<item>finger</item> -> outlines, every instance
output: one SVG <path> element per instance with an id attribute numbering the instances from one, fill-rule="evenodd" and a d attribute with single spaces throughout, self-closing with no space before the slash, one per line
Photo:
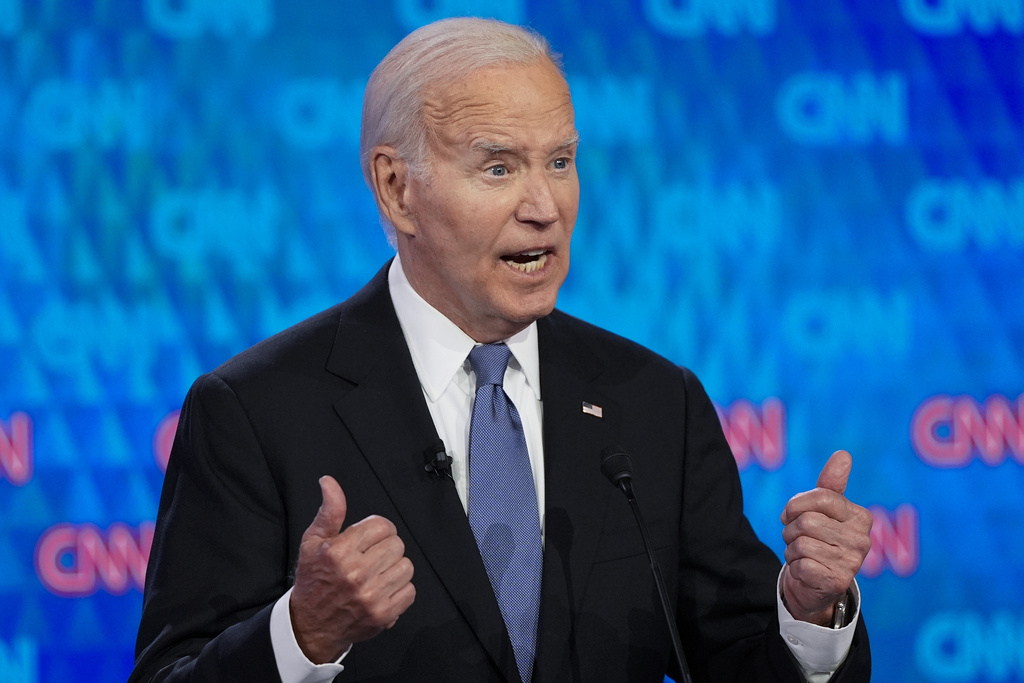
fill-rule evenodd
<path id="1" fill-rule="evenodd" d="M 385 629 L 390 629 L 397 623 L 398 619 L 414 602 L 416 595 L 416 591 L 415 586 L 411 583 L 406 583 L 396 592 L 391 597 L 392 602 L 391 606 L 394 617 L 391 621 L 384 626 Z"/>
<path id="2" fill-rule="evenodd" d="M 348 527 L 340 536 L 340 546 L 344 549 L 364 553 L 383 541 L 390 538 L 398 538 L 397 529 L 391 521 L 378 515 L 371 515 Z"/>
<path id="3" fill-rule="evenodd" d="M 833 567 L 842 562 L 842 553 L 840 549 L 826 542 L 806 536 L 802 536 L 787 545 L 784 554 L 785 561 L 792 565 L 802 559 L 811 560 L 819 564 L 824 568 Z"/>
<path id="4" fill-rule="evenodd" d="M 366 582 L 354 596 L 354 601 L 369 623 L 381 628 L 387 628 L 408 608 L 415 594 L 414 590 L 410 591 L 413 568 L 410 560 L 403 558 L 402 560 L 381 573 L 374 576 Z"/>
<path id="5" fill-rule="evenodd" d="M 830 490 L 842 495 L 845 491 L 852 466 L 852 458 L 848 452 L 843 450 L 838 450 L 832 454 L 820 474 L 817 483 L 818 487 Z"/>
<path id="6" fill-rule="evenodd" d="M 390 602 L 395 602 L 396 596 L 404 590 L 406 585 L 410 585 L 414 574 L 414 568 L 411 561 L 403 557 L 397 562 L 384 569 L 377 578 L 379 594 L 384 597 Z"/>
<path id="7" fill-rule="evenodd" d="M 817 611 L 832 603 L 847 591 L 853 580 L 853 574 L 843 570 L 836 570 L 811 557 L 801 557 L 789 564 L 791 581 L 785 586 L 787 598 L 799 604 L 807 611 Z"/>
<path id="8" fill-rule="evenodd" d="M 782 534 L 784 542 L 790 544 L 799 537 L 805 536 L 829 543 L 834 543 L 841 539 L 844 533 L 841 523 L 834 519 L 817 511 L 810 511 L 802 514 L 784 527 Z"/>
<path id="9" fill-rule="evenodd" d="M 322 503 L 313 521 L 305 533 L 323 539 L 330 539 L 338 535 L 343 524 L 347 513 L 347 503 L 345 495 L 337 481 L 328 474 L 319 479 L 322 497 Z"/>
<path id="10" fill-rule="evenodd" d="M 368 577 L 384 576 L 390 568 L 404 560 L 405 544 L 397 535 L 392 534 L 369 546 L 366 550 L 362 551 L 362 567 Z M 340 552 L 350 552 L 358 546 L 352 545 L 345 547 L 339 544 L 336 549 Z"/>
<path id="11" fill-rule="evenodd" d="M 396 613 L 396 618 L 405 612 L 414 602 L 416 595 L 416 591 L 415 587 L 411 582 L 407 582 L 392 596 L 393 606 Z M 394 626 L 394 621 L 390 624 Z"/>
<path id="12" fill-rule="evenodd" d="M 783 524 L 788 525 L 804 514 L 811 512 L 819 513 L 840 522 L 845 522 L 853 516 L 856 506 L 841 495 L 833 491 L 821 487 L 813 490 L 800 493 L 792 497 L 787 503 L 780 517 Z"/>
<path id="13" fill-rule="evenodd" d="M 789 569 L 790 585 L 795 584 L 804 589 L 815 591 L 824 590 L 825 577 L 829 577 L 831 573 L 828 567 L 816 559 L 809 557 L 800 557 L 786 563 Z M 800 593 L 787 590 L 787 597 L 794 598 Z"/>

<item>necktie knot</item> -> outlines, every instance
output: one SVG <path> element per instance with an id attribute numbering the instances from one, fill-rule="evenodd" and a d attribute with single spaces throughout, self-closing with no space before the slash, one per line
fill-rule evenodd
<path id="1" fill-rule="evenodd" d="M 512 352 L 506 344 L 486 344 L 477 346 L 470 351 L 469 358 L 472 368 L 476 374 L 478 387 L 486 384 L 502 386 L 506 368 Z"/>

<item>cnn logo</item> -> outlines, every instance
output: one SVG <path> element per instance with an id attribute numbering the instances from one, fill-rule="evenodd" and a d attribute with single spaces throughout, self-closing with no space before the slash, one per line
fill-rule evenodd
<path id="1" fill-rule="evenodd" d="M 967 466 L 976 456 L 990 466 L 1000 465 L 1009 457 L 1024 465 L 1024 394 L 1013 401 L 1003 395 L 991 395 L 982 404 L 969 396 L 955 397 L 940 395 L 925 400 L 916 410 L 911 422 L 911 437 L 915 451 L 922 460 L 933 467 L 946 468 L 961 468 Z"/>
<path id="2" fill-rule="evenodd" d="M 154 533 L 154 524 L 145 522 L 136 529 L 117 522 L 104 531 L 92 524 L 74 524 L 62 523 L 52 527 L 43 534 L 37 544 L 35 556 L 36 571 L 41 582 L 51 592 L 62 597 L 86 597 L 102 590 L 114 595 L 122 595 L 131 590 L 143 590 L 147 565 Z"/>

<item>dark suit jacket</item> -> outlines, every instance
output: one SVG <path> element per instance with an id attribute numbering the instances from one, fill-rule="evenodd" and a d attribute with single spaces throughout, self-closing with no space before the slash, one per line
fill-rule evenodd
<path id="1" fill-rule="evenodd" d="M 416 601 L 391 630 L 353 647 L 339 681 L 517 681 L 513 652 L 465 514 L 452 482 L 424 472 L 424 452 L 438 439 L 388 293 L 385 268 L 355 297 L 253 347 L 197 381 L 186 399 L 167 471 L 147 578 L 133 680 L 258 681 L 278 679 L 268 629 L 271 606 L 291 585 L 299 540 L 320 506 L 319 476 L 334 475 L 347 494 L 349 523 L 375 513 L 394 521 L 415 569 Z M 743 514 L 737 469 L 709 399 L 693 374 L 633 343 L 558 312 L 538 321 L 546 469 L 546 543 L 535 681 L 661 681 L 670 665 L 671 647 L 640 536 L 625 498 L 600 474 L 600 452 L 609 445 L 620 445 L 633 457 L 635 487 L 658 551 L 695 681 L 802 681 L 777 629 L 775 587 L 780 565 L 774 554 L 757 540 Z M 861 624 L 851 654 L 835 680 L 868 681 L 870 669 L 867 635 Z M 602 419 L 582 412 L 583 400 L 602 407 Z"/>

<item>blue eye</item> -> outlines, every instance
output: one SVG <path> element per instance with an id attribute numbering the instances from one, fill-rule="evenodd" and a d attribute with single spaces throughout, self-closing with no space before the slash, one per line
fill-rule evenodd
<path id="1" fill-rule="evenodd" d="M 497 165 L 489 168 L 488 170 L 493 176 L 497 177 L 501 177 L 507 175 L 508 171 L 506 167 L 502 165 Z"/>
<path id="2" fill-rule="evenodd" d="M 553 163 L 555 169 L 559 170 L 563 170 L 567 168 L 569 164 L 569 160 L 566 158 L 558 158 Z"/>

